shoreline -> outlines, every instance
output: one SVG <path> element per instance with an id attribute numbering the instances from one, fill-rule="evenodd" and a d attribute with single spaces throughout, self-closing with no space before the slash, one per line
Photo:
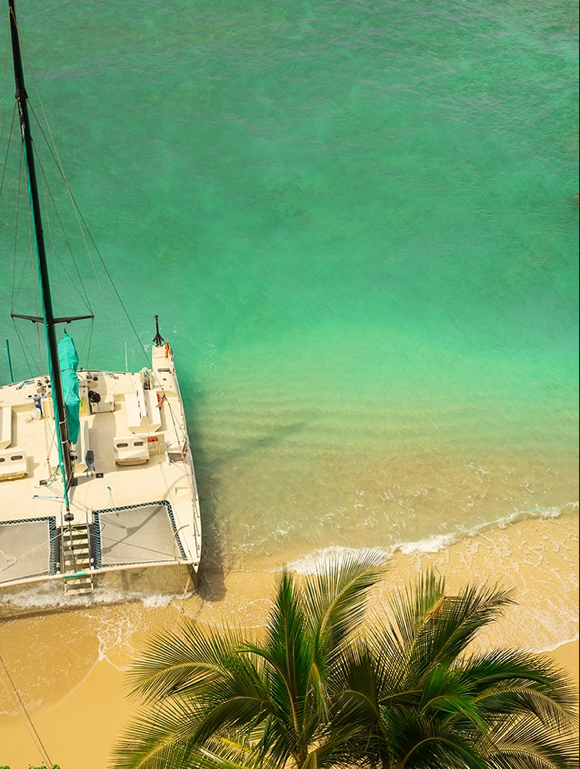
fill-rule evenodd
<path id="1" fill-rule="evenodd" d="M 563 643 L 553 650 L 549 652 L 544 652 L 539 655 L 550 659 L 555 665 L 563 670 L 568 675 L 575 686 L 578 698 L 580 698 L 579 690 L 580 686 L 580 641 L 577 637 L 575 640 Z"/>
<path id="2" fill-rule="evenodd" d="M 248 629 L 264 626 L 282 564 L 252 562 L 254 569 L 205 570 L 196 593 L 185 593 L 186 583 L 164 594 L 155 583 L 144 584 L 137 574 L 132 583 L 112 584 L 101 593 L 101 601 L 78 603 L 75 607 L 51 606 L 47 593 L 38 592 L 36 608 L 30 592 L 20 595 L 11 610 L 19 612 L 0 618 L 0 653 L 51 759 L 63 769 L 78 769 L 81 756 L 83 769 L 105 769 L 115 741 L 136 710 L 136 704 L 127 700 L 123 672 L 134 658 L 140 656 L 149 637 L 158 631 L 176 628 L 183 616 L 214 629 L 226 624 Z M 568 517 L 523 519 L 505 528 L 498 527 L 433 553 L 396 553 L 388 560 L 384 579 L 371 595 L 369 615 L 386 607 L 388 594 L 430 567 L 446 575 L 448 591 L 456 592 L 467 582 L 499 582 L 516 587 L 516 605 L 509 607 L 504 616 L 479 636 L 477 645 L 485 649 L 499 646 L 534 651 L 566 672 L 578 695 L 579 686 L 578 587 L 578 520 Z M 0 665 L 0 763 L 18 769 L 41 763 L 26 725 L 22 711 L 8 691 L 8 681 Z M 313 552 L 303 560 L 311 564 L 320 553 Z M 292 553 L 285 553 L 291 563 Z"/>

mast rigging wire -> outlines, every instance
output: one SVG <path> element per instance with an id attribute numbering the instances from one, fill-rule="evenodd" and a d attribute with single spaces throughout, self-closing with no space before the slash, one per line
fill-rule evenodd
<path id="1" fill-rule="evenodd" d="M 27 66 L 42 113 L 50 141 L 40 120 L 32 106 L 30 108 L 37 126 L 65 184 L 95 277 L 117 344 L 122 355 L 123 351 L 109 307 L 91 250 L 87 241 L 87 236 L 128 322 L 146 361 L 149 362 L 149 357 L 115 283 L 73 194 L 68 182 L 60 156 L 49 123 L 44 106 L 19 28 L 17 23 L 17 30 Z M 35 155 L 39 162 L 48 192 L 50 196 L 70 254 L 89 309 L 92 313 L 90 300 L 85 288 L 78 265 L 75 259 L 46 176 L 44 168 L 35 149 Z M 166 402 L 175 431 L 186 444 L 179 449 L 184 460 L 184 451 L 189 451 L 189 442 L 181 425 L 176 423 L 175 415 L 169 401 Z M 88 357 L 92 341 L 93 325 L 91 324 L 87 358 L 87 369 L 89 366 Z M 57 254 L 58 260 L 70 281 L 70 275 Z M 5 70 L 7 65 L 8 41 L 7 37 L 5 61 Z M 56 255 L 54 245 L 51 240 L 51 247 Z M 163 393 L 163 387 L 159 381 L 158 385 Z"/>
<path id="2" fill-rule="evenodd" d="M 73 208 L 85 245 L 86 250 L 97 282 L 110 323 L 120 351 L 122 356 L 123 351 L 109 307 L 85 236 L 87 234 L 97 254 L 112 287 L 131 326 L 137 340 L 146 356 L 144 348 L 125 306 L 122 301 L 110 274 L 98 249 L 91 233 L 73 194 L 67 179 L 50 126 L 43 103 L 36 81 L 19 28 L 17 23 L 18 34 L 28 69 L 50 138 L 49 142 L 39 121 L 32 108 L 31 109 L 48 148 L 63 179 L 72 204 Z"/>
<path id="3" fill-rule="evenodd" d="M 73 196 L 53 137 L 43 103 L 39 93 L 35 77 L 27 55 L 26 47 L 21 35 L 18 23 L 15 23 L 27 66 L 27 71 L 31 78 L 38 101 L 40 105 L 50 139 L 48 139 L 42 125 L 29 102 L 29 108 L 32 113 L 46 145 L 64 182 L 71 201 L 73 210 L 85 245 L 90 262 L 98 284 L 103 302 L 117 343 L 122 355 L 122 350 L 120 342 L 115 326 L 94 262 L 85 234 L 88 234 L 92 243 L 96 247 L 87 225 Z M 81 285 L 85 294 L 85 300 L 90 310 L 90 302 L 77 265 L 67 239 L 67 243 Z M 118 297 L 116 289 L 110 275 L 107 275 Z M 125 307 L 121 302 L 125 315 L 129 317 Z M 38 153 L 35 148 L 35 156 L 38 160 Z M 138 339 L 134 326 L 131 324 L 134 332 Z M 46 176 L 43 168 L 42 172 L 46 181 Z M 51 189 L 47 182 L 47 189 Z M 101 264 L 103 261 L 99 254 Z"/>
<path id="4" fill-rule="evenodd" d="M 35 156 L 40 166 L 46 189 L 51 200 L 60 225 L 72 261 L 76 272 L 79 283 L 82 287 L 87 308 L 92 312 L 90 300 L 82 279 L 81 273 L 76 260 L 68 237 L 55 200 L 41 159 L 38 152 L 35 147 Z M 70 197 L 70 190 L 62 169 L 60 166 L 60 158 L 51 150 L 53 149 L 47 139 L 41 124 L 32 105 L 28 105 L 36 124 L 65 182 L 67 190 Z M 88 254 L 89 252 L 84 231 L 77 217 L 77 222 Z M 75 286 L 76 290 L 80 293 L 79 288 Z M 67 271 L 67 276 L 70 281 L 70 276 Z"/>
<path id="5" fill-rule="evenodd" d="M 12 143 L 12 136 L 15 122 L 16 112 L 16 101 L 14 105 L 12 118 L 9 135 L 7 143 L 6 154 L 2 173 L 2 177 L 0 181 L 0 199 L 1 201 L 6 172 L 8 165 L 8 157 Z M 1 133 L 3 125 L 3 116 L 0 116 L 0 144 L 1 142 Z M 3 100 L 2 102 L 2 114 L 4 109 Z M 2 98 L 4 99 L 4 94 Z"/>
<path id="6" fill-rule="evenodd" d="M 31 356 L 30 350 L 26 341 L 23 336 L 18 324 L 16 323 L 16 319 L 13 319 L 13 324 L 17 338 L 18 338 L 26 366 L 28 367 L 29 377 L 30 379 L 34 379 L 34 375 L 32 367 L 30 362 L 29 355 Z"/>
<path id="7" fill-rule="evenodd" d="M 7 27 L 4 63 L 3 82 L 2 97 L 0 103 L 0 143 L 2 138 L 3 119 L 4 109 L 5 93 L 6 83 L 7 65 L 9 45 L 9 25 Z"/>
<path id="8" fill-rule="evenodd" d="M 60 172 L 71 200 L 81 231 L 86 232 L 99 259 L 101 265 L 121 306 L 144 356 L 148 362 L 148 355 L 124 303 L 100 252 L 69 185 L 58 151 L 35 79 L 33 70 L 27 55 L 26 47 L 21 37 L 19 28 L 17 24 L 18 33 L 24 55 L 37 97 L 51 141 L 47 140 L 43 133 L 43 137 L 51 153 Z M 92 256 L 87 245 L 87 252 L 103 297 L 109 318 L 119 345 L 119 350 L 123 353 L 115 328 L 114 323 L 110 314 Z M 40 121 L 35 117 L 41 130 Z"/>
<path id="9" fill-rule="evenodd" d="M 17 701 L 20 706 L 25 717 L 25 721 L 27 729 L 40 753 L 43 760 L 47 767 L 55 766 L 48 756 L 46 748 L 18 691 L 3 659 L 0 654 L 0 663 L 11 686 Z"/>

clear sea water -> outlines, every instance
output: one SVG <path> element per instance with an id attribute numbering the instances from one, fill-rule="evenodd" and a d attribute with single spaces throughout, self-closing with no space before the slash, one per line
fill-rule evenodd
<path id="1" fill-rule="evenodd" d="M 573 0 L 189 0 L 90 0 L 18 0 L 22 36 L 71 187 L 145 344 L 151 342 L 155 312 L 174 348 L 187 409 L 204 517 L 207 564 L 275 567 L 323 548 L 422 544 L 425 548 L 486 526 L 531 515 L 577 516 L 577 491 L 578 127 L 578 18 Z M 79 261 L 97 316 L 88 367 L 124 368 L 124 339 L 132 368 L 145 364 L 117 305 L 110 307 L 120 344 L 112 333 L 92 273 Z M 10 319 L 15 176 L 8 174 L 0 212 L 2 336 L 11 338 L 16 378 L 30 374 Z M 58 264 L 56 306 L 82 311 Z M 83 355 L 89 350 L 88 331 L 80 326 L 72 330 Z M 10 65 L 4 99 L 5 124 L 13 103 Z M 19 326 L 31 348 L 35 346 L 28 327 Z M 27 312 L 24 294 L 18 294 L 17 310 Z M 0 382 L 9 378 L 2 355 Z"/>

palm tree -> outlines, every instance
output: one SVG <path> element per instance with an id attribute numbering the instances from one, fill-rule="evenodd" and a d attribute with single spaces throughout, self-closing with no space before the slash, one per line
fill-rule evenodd
<path id="1" fill-rule="evenodd" d="M 534 655 L 501 649 L 485 653 L 468 653 L 468 647 L 481 630 L 500 615 L 513 600 L 512 592 L 498 587 L 468 585 L 458 596 L 447 595 L 444 580 L 432 571 L 420 578 L 416 585 L 392 596 L 388 622 L 382 617 L 371 623 L 364 642 L 342 651 L 338 673 L 330 685 L 334 704 L 332 728 L 340 730 L 343 724 L 356 723 L 360 730 L 347 747 L 355 767 L 365 755 L 368 766 L 386 769 L 570 769 L 579 765 L 576 739 L 575 694 L 558 672 Z"/>
<path id="2" fill-rule="evenodd" d="M 341 765 L 343 747 L 355 730 L 349 723 L 336 730 L 329 729 L 332 704 L 327 684 L 341 653 L 356 636 L 364 618 L 369 590 L 382 578 L 382 556 L 375 551 L 342 560 L 331 559 L 322 571 L 300 583 L 287 571 L 283 572 L 263 639 L 248 641 L 238 631 L 227 628 L 219 632 L 205 632 L 192 622 L 186 622 L 178 633 L 159 634 L 151 643 L 143 659 L 132 667 L 133 693 L 142 696 L 151 709 L 142 713 L 128 731 L 116 751 L 114 766 L 118 769 L 203 769 L 210 767 L 225 769 L 280 769 L 286 766 L 307 769 Z"/>
<path id="3" fill-rule="evenodd" d="M 411 589 L 394 596 L 389 614 L 364 623 L 370 589 L 382 578 L 381 558 L 375 551 L 342 560 L 332 559 L 315 575 L 299 581 L 287 572 L 283 572 L 264 637 L 247 641 L 238 630 L 205 633 L 189 621 L 177 632 L 154 637 L 144 656 L 132 669 L 133 693 L 144 698 L 147 707 L 128 730 L 115 752 L 114 769 L 315 769 L 357 767 L 372 769 L 571 769 L 578 766 L 574 742 L 573 693 L 557 672 L 531 655 L 503 650 L 470 655 L 467 650 L 473 638 L 514 600 L 510 592 L 501 588 L 468 586 L 458 597 L 447 596 L 444 580 L 429 572 Z"/>

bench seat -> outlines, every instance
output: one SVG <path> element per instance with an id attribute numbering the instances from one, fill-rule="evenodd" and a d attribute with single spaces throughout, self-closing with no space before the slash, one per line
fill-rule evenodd
<path id="1" fill-rule="evenodd" d="M 17 448 L 5 450 L 0 450 L 0 481 L 13 480 L 26 477 L 28 476 L 28 463 L 26 453 Z"/>
<path id="2" fill-rule="evenodd" d="M 133 435 L 125 437 L 114 437 L 114 444 L 115 464 L 124 466 L 144 464 L 148 462 L 150 457 L 149 452 L 149 448 L 147 436 L 142 436 Z"/>
<path id="3" fill-rule="evenodd" d="M 162 427 L 161 410 L 158 404 L 158 395 L 156 391 L 152 390 L 147 390 L 145 393 L 147 413 L 147 420 L 151 431 L 156 432 Z"/>

